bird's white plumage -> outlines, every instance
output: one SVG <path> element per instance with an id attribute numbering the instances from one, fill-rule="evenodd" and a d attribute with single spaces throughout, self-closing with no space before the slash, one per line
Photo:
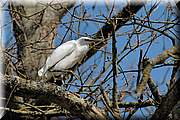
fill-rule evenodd
<path id="1" fill-rule="evenodd" d="M 66 70 L 73 67 L 76 64 L 81 60 L 88 51 L 89 49 L 89 45 L 90 41 L 85 41 L 87 40 L 91 40 L 91 38 L 86 37 L 82 37 L 77 40 L 72 40 L 64 43 L 55 49 L 52 53 L 47 59 L 45 65 L 38 71 L 38 75 L 41 76 L 45 75 L 47 78 L 47 72 L 48 74 L 49 70 L 54 71 L 61 71 Z M 60 75 L 60 72 L 59 73 Z"/>

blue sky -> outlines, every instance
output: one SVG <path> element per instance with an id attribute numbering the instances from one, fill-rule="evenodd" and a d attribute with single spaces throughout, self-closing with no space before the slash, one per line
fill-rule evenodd
<path id="1" fill-rule="evenodd" d="M 162 36 L 158 38 L 151 44 L 153 44 L 147 54 L 147 57 L 152 58 L 156 56 L 160 53 L 166 49 L 170 48 L 172 45 L 171 41 L 166 37 Z M 96 23 L 89 21 L 82 21 L 80 25 L 80 32 L 83 36 L 84 35 L 87 33 L 88 35 L 92 35 L 94 33 L 99 30 L 99 28 L 104 24 L 101 24 L 97 25 Z M 100 4 L 102 5 L 97 5 L 96 9 L 92 10 L 92 5 L 88 4 L 87 6 L 85 3 L 85 8 L 90 15 L 91 17 L 89 18 L 93 18 L 99 15 L 99 14 L 107 16 L 108 11 L 107 10 L 105 6 L 106 5 Z M 136 65 L 132 67 L 136 67 L 138 65 L 133 63 L 135 62 L 133 61 L 138 61 L 139 55 L 139 49 L 136 50 L 131 53 L 133 54 L 128 55 L 125 61 L 122 61 L 121 63 L 124 68 L 127 68 L 127 64 Z M 162 18 L 158 18 L 156 17 L 160 15 L 164 9 L 165 5 L 163 4 L 161 4 L 153 13 L 151 17 L 150 16 L 150 20 L 161 21 L 165 21 L 166 19 L 166 15 L 160 17 Z M 128 38 L 128 37 L 124 35 L 124 36 L 117 37 L 117 41 L 118 41 L 117 45 L 118 47 L 118 51 L 121 52 L 122 50 L 124 45 Z M 116 33 L 117 34 L 122 34 L 133 29 L 133 26 L 131 26 L 127 25 L 129 26 L 124 26 L 119 29 Z M 63 28 L 63 25 L 60 25 L 58 31 L 59 36 L 63 36 L 64 32 L 66 32 L 66 29 Z M 67 35 L 66 39 L 76 39 L 79 37 L 75 34 L 69 32 L 69 35 Z M 137 14 L 138 17 L 145 16 L 144 8 L 142 8 Z M 147 34 L 140 35 L 140 39 L 144 39 L 152 35 L 150 34 L 152 33 L 145 33 Z M 68 13 L 62 20 L 62 23 L 66 23 L 68 19 L 70 21 Z M 152 27 L 158 28 L 159 27 L 163 25 L 153 23 L 152 22 Z M 132 45 L 137 40 L 136 36 L 135 35 L 133 36 Z M 160 76 L 157 76 L 157 75 L 154 69 L 152 75 L 156 77 L 157 77 L 158 80 Z M 111 41 L 110 41 L 107 49 L 110 51 L 111 51 Z M 142 49 L 147 49 L 147 45 L 143 45 L 145 46 L 139 47 Z M 123 6 L 118 7 L 120 8 L 115 8 L 116 10 L 116 12 L 120 10 L 118 9 L 122 9 Z M 155 69 L 158 71 L 163 73 L 166 71 Z M 150 9 L 151 7 L 150 3 L 149 5 L 148 3 L 147 8 Z M 74 30 L 76 30 L 76 27 L 74 27 Z M 158 35 L 161 33 L 157 33 Z M 128 61 L 128 62 L 126 61 L 127 59 Z M 128 22 L 129 23 L 132 21 Z"/>
<path id="2" fill-rule="evenodd" d="M 167 82 L 170 78 L 172 67 L 168 66 L 166 67 L 153 69 L 151 73 L 152 77 L 155 81 L 155 83 L 159 86 L 159 90 L 161 94 L 165 94 L 167 91 Z M 148 51 L 146 56 L 150 58 L 156 57 L 157 55 L 161 53 L 166 49 L 170 48 L 172 45 L 171 41 L 168 37 L 161 36 L 154 40 L 156 41 L 152 43 L 152 44 Z M 130 54 L 124 59 L 120 62 L 120 66 L 122 67 L 124 71 L 137 69 L 140 48 L 141 49 L 145 50 L 142 52 L 145 52 L 147 48 L 148 44 L 137 49 Z M 100 15 L 108 16 L 108 12 L 105 5 L 103 4 L 97 5 L 95 9 L 92 9 L 93 4 L 88 4 L 87 6 L 85 3 L 85 9 L 90 17 L 90 18 L 94 18 Z M 89 36 L 99 30 L 99 28 L 104 24 L 101 24 L 97 25 L 96 23 L 89 21 L 83 21 L 85 22 L 81 22 L 80 33 L 84 35 L 85 35 L 86 32 Z M 166 21 L 169 16 L 168 15 L 165 10 L 166 4 L 163 3 L 159 5 L 158 6 L 152 14 L 150 18 L 150 20 L 155 21 Z M 128 36 L 123 35 L 116 38 L 117 40 L 118 51 L 121 52 L 125 43 L 127 42 Z M 116 33 L 116 35 L 125 33 L 125 32 L 133 30 L 133 26 L 128 25 L 120 28 Z M 127 78 L 127 79 L 131 79 L 132 84 L 134 84 L 135 86 L 136 80 L 137 73 L 127 73 L 125 74 Z M 145 8 L 143 8 L 137 13 L 136 17 L 138 17 L 142 19 L 146 15 L 145 10 Z M 118 78 L 119 80 L 119 87 L 120 89 L 124 86 L 125 82 L 125 81 L 121 73 Z M 143 108 L 136 113 L 136 115 L 141 115 L 149 116 L 149 113 Z M 100 51 L 97 54 L 84 64 L 92 64 L 93 59 L 98 58 L 102 55 Z M 141 35 L 140 34 L 140 39 L 148 39 L 149 35 L 151 38 L 151 33 L 146 33 Z M 121 10 L 124 5 L 120 5 L 120 2 L 118 5 L 116 4 L 115 10 L 114 14 Z M 159 23 L 152 23 L 151 26 L 155 28 L 158 28 L 163 25 Z M 99 73 L 97 72 L 101 70 L 102 61 L 99 60 L 99 61 L 95 63 L 97 64 L 101 67 L 94 73 Z M 67 39 L 75 39 L 79 37 L 75 35 L 73 35 L 75 36 L 67 35 Z M 58 31 L 59 34 L 63 34 L 64 31 L 63 26 L 60 25 L 60 29 Z M 68 13 L 62 20 L 62 24 L 65 20 L 66 23 L 69 18 Z M 136 101 L 133 97 L 128 97 L 124 100 L 127 101 Z M 110 40 L 107 49 L 110 53 L 111 51 L 111 42 Z M 137 42 L 137 37 L 135 35 L 131 38 L 133 39 L 132 45 L 136 40 Z M 152 7 L 150 3 L 146 6 L 147 11 Z M 120 58 L 125 54 L 128 52 L 124 52 L 119 58 Z M 150 110 L 155 110 L 151 107 L 147 108 Z M 175 19 L 173 15 L 170 20 Z M 157 32 L 157 36 L 158 35 L 162 34 Z M 83 67 L 85 66 L 87 65 L 83 65 Z M 127 23 L 131 23 L 131 20 L 130 22 Z M 144 28 L 147 30 L 149 29 Z M 168 33 L 171 35 L 173 34 Z M 77 16 L 79 15 L 80 16 L 78 13 Z"/>

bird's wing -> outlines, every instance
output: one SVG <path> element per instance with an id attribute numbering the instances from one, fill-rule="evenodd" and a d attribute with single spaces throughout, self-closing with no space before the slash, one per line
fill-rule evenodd
<path id="1" fill-rule="evenodd" d="M 45 73 L 48 69 L 50 69 L 54 66 L 60 61 L 64 58 L 69 55 L 75 50 L 76 46 L 76 42 L 73 40 L 71 41 L 69 41 L 64 43 L 55 49 L 49 57 L 47 58 L 44 70 Z"/>

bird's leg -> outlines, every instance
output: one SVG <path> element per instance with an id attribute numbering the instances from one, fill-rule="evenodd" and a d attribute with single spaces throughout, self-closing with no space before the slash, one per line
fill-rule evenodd
<path id="1" fill-rule="evenodd" d="M 80 79 L 78 75 L 73 72 L 75 71 L 69 70 L 69 74 L 70 72 L 75 78 L 79 80 Z"/>
<path id="2" fill-rule="evenodd" d="M 65 80 L 64 76 L 66 75 L 61 74 L 60 76 L 62 84 L 63 86 L 65 83 L 64 78 Z"/>
<path id="3" fill-rule="evenodd" d="M 54 81 L 52 82 L 56 83 L 56 78 L 52 72 L 51 75 L 52 73 L 52 77 Z"/>
<path id="4" fill-rule="evenodd" d="M 59 90 L 64 91 L 65 91 L 65 87 L 66 89 L 65 84 L 63 76 L 64 77 L 62 74 L 59 76 L 59 80 L 57 77 L 55 83 L 57 86 L 58 84 Z M 54 77 L 55 77 L 55 76 L 54 75 Z"/>
<path id="5" fill-rule="evenodd" d="M 61 79 L 59 81 L 56 75 L 55 77 L 55 75 L 52 71 L 51 73 L 52 78 L 51 76 L 51 82 L 57 84 L 55 85 L 61 86 L 63 83 Z"/>
<path id="6" fill-rule="evenodd" d="M 84 58 L 83 56 L 78 62 L 79 65 L 81 65 Z"/>

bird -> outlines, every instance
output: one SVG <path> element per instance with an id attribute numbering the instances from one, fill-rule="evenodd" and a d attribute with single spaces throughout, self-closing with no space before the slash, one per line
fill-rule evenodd
<path id="1" fill-rule="evenodd" d="M 63 75 L 63 71 L 73 68 L 75 65 L 82 61 L 83 58 L 90 49 L 90 44 L 94 42 L 96 40 L 88 37 L 80 37 L 79 39 L 75 40 L 71 40 L 64 43 L 57 47 L 47 59 L 45 63 L 42 68 L 38 71 L 38 76 L 45 76 L 47 79 L 49 75 L 50 77 L 52 73 L 56 75 Z"/>

